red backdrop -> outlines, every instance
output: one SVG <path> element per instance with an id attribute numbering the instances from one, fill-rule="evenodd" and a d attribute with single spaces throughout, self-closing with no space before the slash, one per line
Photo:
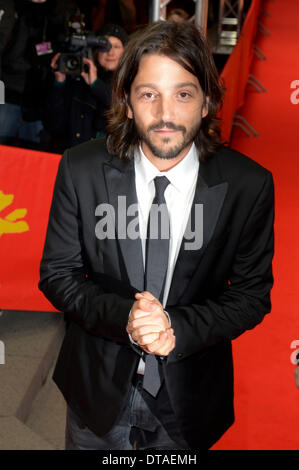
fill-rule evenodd
<path id="1" fill-rule="evenodd" d="M 0 309 L 15 310 L 33 310 L 50 311 L 55 310 L 39 290 L 37 286 L 39 278 L 39 266 L 42 254 L 53 189 L 60 155 L 44 153 L 30 150 L 4 146 L 0 146 Z"/>

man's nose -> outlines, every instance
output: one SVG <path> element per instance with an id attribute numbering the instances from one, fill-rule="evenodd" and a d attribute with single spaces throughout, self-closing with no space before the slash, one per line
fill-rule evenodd
<path id="1" fill-rule="evenodd" d="M 171 121 L 174 116 L 174 109 L 173 102 L 170 97 L 166 96 L 160 98 L 159 103 L 158 110 L 159 118 L 165 122 Z"/>

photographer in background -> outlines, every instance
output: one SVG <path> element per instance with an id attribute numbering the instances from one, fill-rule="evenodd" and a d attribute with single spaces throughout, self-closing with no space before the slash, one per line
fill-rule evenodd
<path id="1" fill-rule="evenodd" d="M 43 127 L 43 118 L 45 99 L 51 81 L 51 75 L 49 71 L 51 58 L 56 45 L 56 37 L 66 32 L 66 25 L 71 14 L 75 14 L 78 8 L 74 0 L 22 0 L 6 1 L 2 0 L 0 4 L 1 23 L 0 40 L 1 63 L 0 78 L 5 84 L 5 104 L 0 105 L 0 144 L 14 145 L 41 150 L 48 150 L 49 138 Z"/>
<path id="2" fill-rule="evenodd" d="M 113 72 L 117 67 L 125 45 L 128 39 L 128 35 L 119 25 L 109 24 L 98 30 L 97 36 L 107 36 L 112 48 L 107 52 L 98 52 L 94 53 L 95 60 L 93 61 L 86 57 L 82 58 L 84 69 L 79 76 L 73 76 L 59 71 L 59 64 L 60 52 L 52 58 L 51 66 L 54 71 L 54 80 L 47 104 L 47 117 L 44 124 L 47 130 L 52 136 L 52 151 L 60 153 L 67 148 L 96 137 L 105 135 L 106 120 L 105 113 L 110 106 L 111 98 Z"/>

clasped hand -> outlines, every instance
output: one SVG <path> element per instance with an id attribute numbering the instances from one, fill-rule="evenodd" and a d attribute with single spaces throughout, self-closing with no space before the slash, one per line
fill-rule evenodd
<path id="1" fill-rule="evenodd" d="M 134 303 L 129 318 L 126 330 L 131 336 L 131 337 L 146 353 L 164 356 L 168 356 L 171 351 L 175 348 L 175 341 L 174 330 L 170 327 L 168 318 L 165 313 L 162 305 L 151 293 L 144 291 L 145 292 L 135 294 L 136 301 Z"/>

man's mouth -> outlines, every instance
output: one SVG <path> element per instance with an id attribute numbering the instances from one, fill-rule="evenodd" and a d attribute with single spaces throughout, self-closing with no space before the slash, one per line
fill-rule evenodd
<path id="1" fill-rule="evenodd" d="M 162 134 L 172 134 L 178 132 L 180 132 L 176 129 L 158 129 L 154 131 L 154 132 Z"/>
<path id="2" fill-rule="evenodd" d="M 184 126 L 177 126 L 171 122 L 167 123 L 162 122 L 157 124 L 149 127 L 148 132 L 152 131 L 161 135 L 170 135 L 179 132 L 183 132 L 185 134 L 186 130 Z"/>

